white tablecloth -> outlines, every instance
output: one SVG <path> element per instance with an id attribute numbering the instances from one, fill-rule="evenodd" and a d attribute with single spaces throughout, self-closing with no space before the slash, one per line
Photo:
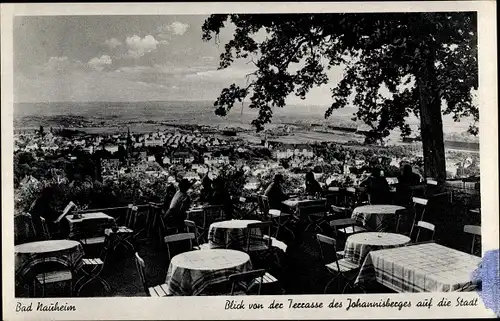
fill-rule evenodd
<path id="1" fill-rule="evenodd" d="M 363 282 L 374 280 L 398 292 L 444 292 L 469 290 L 473 288 L 472 273 L 480 264 L 481 258 L 434 243 L 423 244 L 370 252 L 363 264 L 356 282 Z"/>
<path id="2" fill-rule="evenodd" d="M 404 210 L 405 208 L 401 206 L 380 204 L 381 205 L 366 205 L 358 207 L 354 209 L 351 217 L 368 229 L 374 231 L 378 231 L 383 230 L 387 227 L 387 223 L 389 219 L 393 218 L 393 215 L 399 210 Z"/>
<path id="3" fill-rule="evenodd" d="M 249 271 L 252 267 L 249 255 L 240 251 L 224 249 L 213 249 L 209 250 L 197 250 L 183 253 L 175 256 L 171 261 L 167 274 L 166 281 L 168 294 L 182 296 L 196 295 L 201 293 L 208 285 L 227 281 L 230 275 L 241 272 Z"/>
<path id="4" fill-rule="evenodd" d="M 349 236 L 346 240 L 344 257 L 352 261 L 357 264 L 362 264 L 365 258 L 368 254 L 371 251 L 402 246 L 410 242 L 410 238 L 404 235 L 392 233 L 378 232 L 365 232 L 363 233 L 359 233 Z"/>
<path id="5" fill-rule="evenodd" d="M 240 249 L 244 249 L 246 245 L 248 232 L 247 228 L 248 224 L 261 222 L 257 220 L 228 220 L 226 221 L 216 222 L 211 224 L 209 229 L 208 238 L 210 248 L 221 248 Z M 251 232 L 254 234 L 260 234 L 260 230 L 258 229 Z"/>

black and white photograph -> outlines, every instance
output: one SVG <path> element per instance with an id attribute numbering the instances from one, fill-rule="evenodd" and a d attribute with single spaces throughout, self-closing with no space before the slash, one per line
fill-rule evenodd
<path id="1" fill-rule="evenodd" d="M 482 200 L 480 142 L 482 108 L 480 96 L 477 11 L 449 11 L 425 12 L 338 12 L 163 14 L 15 15 L 12 28 L 13 104 L 13 223 L 15 298 L 68 298 L 226 296 L 222 309 L 243 310 L 241 296 L 293 296 L 284 305 L 311 310 L 317 304 L 294 295 L 342 295 L 478 292 L 485 286 L 476 272 L 482 261 Z M 72 309 L 61 300 L 41 308 L 48 311 Z M 380 306 L 405 304 L 392 298 L 378 302 Z M 474 305 L 473 300 L 462 299 L 461 306 Z"/>

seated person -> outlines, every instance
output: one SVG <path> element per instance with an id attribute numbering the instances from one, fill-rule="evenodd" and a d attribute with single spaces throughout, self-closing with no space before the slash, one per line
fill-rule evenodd
<path id="1" fill-rule="evenodd" d="M 172 183 L 167 185 L 166 194 L 164 198 L 163 206 L 165 213 L 170 207 L 170 205 L 173 198 L 177 191 L 176 187 Z"/>
<path id="2" fill-rule="evenodd" d="M 216 178 L 213 183 L 213 190 L 212 194 L 208 197 L 207 201 L 208 201 L 210 205 L 221 205 L 223 206 L 226 219 L 232 219 L 233 215 L 233 206 L 231 197 L 228 191 L 222 178 Z"/>
<path id="3" fill-rule="evenodd" d="M 200 193 L 199 202 L 204 203 L 209 202 L 210 197 L 211 197 L 214 192 L 214 190 L 212 186 L 213 184 L 212 180 L 207 176 L 209 175 L 205 175 L 203 178 L 201 183 L 202 187 Z"/>
<path id="4" fill-rule="evenodd" d="M 398 205 L 406 206 L 411 202 L 412 192 L 410 187 L 420 184 L 421 179 L 419 174 L 413 172 L 411 165 L 407 164 L 403 166 L 402 173 L 398 178 L 398 182 L 396 186 L 396 201 Z"/>
<path id="5" fill-rule="evenodd" d="M 268 197 L 269 201 L 269 205 L 271 209 L 282 209 L 282 202 L 289 198 L 284 191 L 282 184 L 284 179 L 281 174 L 276 174 L 273 179 L 273 181 L 267 188 L 263 194 Z"/>
<path id="6" fill-rule="evenodd" d="M 54 231 L 57 229 L 54 222 L 58 218 L 59 214 L 54 210 L 50 204 L 53 196 L 53 191 L 51 187 L 45 187 L 42 191 L 40 195 L 32 204 L 29 210 L 29 214 L 31 215 L 33 223 L 35 229 L 36 237 L 39 240 L 43 239 L 42 217 L 46 220 L 49 230 Z"/>
<path id="7" fill-rule="evenodd" d="M 186 179 L 182 179 L 178 186 L 179 190 L 175 194 L 171 200 L 169 208 L 166 213 L 165 218 L 165 223 L 168 228 L 175 228 L 179 231 L 184 230 L 184 221 L 187 217 L 186 213 L 189 208 L 191 204 L 191 199 L 187 192 L 191 186 L 191 183 Z"/>
<path id="8" fill-rule="evenodd" d="M 381 170 L 378 168 L 373 168 L 369 177 L 359 185 L 362 187 L 365 187 L 370 200 L 370 204 L 390 204 L 391 201 L 390 196 L 390 188 L 386 178 L 381 176 Z"/>
<path id="9" fill-rule="evenodd" d="M 313 172 L 307 172 L 305 176 L 305 184 L 306 186 L 305 191 L 307 195 L 316 196 L 317 194 L 322 192 L 322 188 L 320 184 L 315 178 Z"/>

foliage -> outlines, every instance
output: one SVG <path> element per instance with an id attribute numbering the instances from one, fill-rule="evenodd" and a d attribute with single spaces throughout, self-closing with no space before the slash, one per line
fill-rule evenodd
<path id="1" fill-rule="evenodd" d="M 392 129 L 399 128 L 404 136 L 411 134 L 411 128 L 405 121 L 411 113 L 421 117 L 421 133 L 426 164 L 426 174 L 441 177 L 445 175 L 444 145 L 441 112 L 453 115 L 455 122 L 464 117 L 472 116 L 474 121 L 468 131 L 477 135 L 478 108 L 474 103 L 474 92 L 478 87 L 477 34 L 477 14 L 473 12 L 437 12 L 433 13 L 393 13 L 375 14 L 371 13 L 321 14 L 212 14 L 203 25 L 203 39 L 207 41 L 218 35 L 228 21 L 235 26 L 233 37 L 225 46 L 225 51 L 220 57 L 220 69 L 228 68 L 236 59 L 247 59 L 255 65 L 255 71 L 247 76 L 247 87 L 241 87 L 234 83 L 223 89 L 214 104 L 216 114 L 224 117 L 235 104 L 250 96 L 249 108 L 258 109 L 258 117 L 251 122 L 259 132 L 272 119 L 274 107 L 284 107 L 288 96 L 292 94 L 304 99 L 311 88 L 325 84 L 329 81 L 326 71 L 333 66 L 343 65 L 345 69 L 343 78 L 332 90 L 333 103 L 324 115 L 328 118 L 335 109 L 342 108 L 349 104 L 349 98 L 354 95 L 353 104 L 359 108 L 352 120 L 361 120 L 372 128 L 367 135 L 373 140 L 387 137 Z M 266 34 L 262 41 L 257 41 L 254 35 L 263 30 Z"/>

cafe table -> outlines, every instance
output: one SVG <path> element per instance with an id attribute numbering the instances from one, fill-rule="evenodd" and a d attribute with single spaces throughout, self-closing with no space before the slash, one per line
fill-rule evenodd
<path id="1" fill-rule="evenodd" d="M 166 277 L 167 294 L 178 296 L 192 296 L 201 294 L 206 287 L 210 285 L 228 281 L 230 275 L 251 270 L 252 266 L 249 255 L 243 252 L 227 249 L 208 249 L 206 250 L 198 250 L 182 253 L 177 255 L 171 260 Z"/>
<path id="2" fill-rule="evenodd" d="M 393 218 L 397 211 L 406 209 L 404 207 L 396 205 L 384 204 L 376 204 L 372 205 L 367 205 L 356 207 L 353 211 L 351 217 L 353 219 L 366 228 L 371 231 L 381 231 L 387 228 L 388 223 L 392 217 Z"/>
<path id="3" fill-rule="evenodd" d="M 361 265 L 369 252 L 378 250 L 403 246 L 410 242 L 410 237 L 401 234 L 381 232 L 364 232 L 354 234 L 348 237 L 345 244 L 344 254 L 344 258 L 350 260 L 356 264 Z"/>
<path id="4" fill-rule="evenodd" d="M 478 268 L 482 258 L 435 243 L 425 243 L 396 248 L 372 251 L 368 254 L 354 283 L 362 283 L 370 281 L 375 281 L 397 292 L 436 292 L 469 291 L 474 290 L 477 285 L 472 276 L 474 271 Z"/>
<path id="5" fill-rule="evenodd" d="M 45 240 L 20 244 L 15 246 L 15 271 L 16 283 L 21 284 L 29 274 L 35 265 L 46 262 L 58 262 L 64 265 L 72 271 L 78 271 L 82 265 L 82 260 L 84 253 L 82 245 L 78 241 L 70 240 Z"/>
<path id="6" fill-rule="evenodd" d="M 71 238 L 80 235 L 84 234 L 88 237 L 97 236 L 105 236 L 105 230 L 115 225 L 115 219 L 112 217 L 102 212 L 95 212 L 93 213 L 84 213 L 77 216 L 69 214 L 65 217 L 68 223 L 69 230 L 68 237 Z"/>
<path id="7" fill-rule="evenodd" d="M 248 224 L 257 223 L 262 222 L 258 220 L 228 220 L 212 223 L 210 226 L 208 234 L 208 242 L 210 248 L 244 249 L 246 245 L 248 233 Z M 251 233 L 256 234 L 260 234 L 260 229 L 256 229 Z"/>

